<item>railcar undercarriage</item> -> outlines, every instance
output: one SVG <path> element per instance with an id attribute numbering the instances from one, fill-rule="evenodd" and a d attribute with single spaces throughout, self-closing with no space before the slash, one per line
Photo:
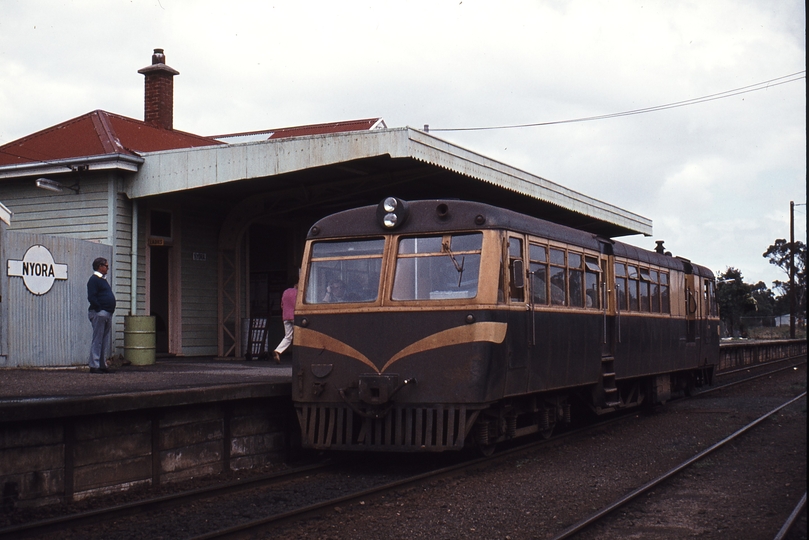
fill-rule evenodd
<path id="1" fill-rule="evenodd" d="M 464 441 L 485 405 L 471 406 L 456 404 L 423 405 L 393 404 L 381 415 L 375 407 L 355 405 L 351 406 L 345 403 L 324 404 L 297 404 L 296 409 L 302 435 L 303 448 L 343 450 L 399 451 L 404 452 L 458 450 L 464 447 Z"/>
<path id="2" fill-rule="evenodd" d="M 486 404 L 398 404 L 392 401 L 373 405 L 361 402 L 323 403 L 299 403 L 296 407 L 304 448 L 338 450 L 412 452 L 458 450 L 468 447 L 477 447 L 485 455 L 489 455 L 497 444 L 516 438 L 536 433 L 549 438 L 557 425 L 571 423 L 571 397 L 585 403 L 587 408 L 599 415 L 648 403 L 657 404 L 691 392 L 695 388 L 711 383 L 713 366 L 704 368 L 615 382 L 607 393 L 601 384 L 564 392 L 520 396 Z"/>
<path id="3" fill-rule="evenodd" d="M 460 450 L 467 446 L 476 446 L 488 455 L 497 443 L 534 433 L 549 437 L 558 422 L 569 423 L 571 418 L 570 406 L 566 395 L 547 396 L 532 395 L 490 404 L 444 404 L 419 406 L 392 404 L 384 409 L 341 403 L 319 404 L 298 404 L 296 408 L 302 435 L 302 447 L 316 449 L 395 451 L 402 452 Z"/>

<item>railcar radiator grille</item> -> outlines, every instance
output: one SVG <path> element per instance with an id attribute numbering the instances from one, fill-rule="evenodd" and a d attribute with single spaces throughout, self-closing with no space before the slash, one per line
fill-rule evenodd
<path id="1" fill-rule="evenodd" d="M 324 405 L 297 404 L 296 408 L 302 435 L 303 448 L 346 450 L 411 451 L 438 451 L 462 448 L 468 429 L 480 410 L 468 411 L 466 406 L 393 407 L 384 418 L 376 419 L 361 417 L 344 404 Z"/>

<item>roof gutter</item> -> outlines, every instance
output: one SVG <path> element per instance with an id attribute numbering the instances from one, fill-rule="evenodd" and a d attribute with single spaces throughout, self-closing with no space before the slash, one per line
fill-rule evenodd
<path id="1" fill-rule="evenodd" d="M 0 167 L 0 179 L 26 177 L 40 175 L 46 175 L 65 174 L 78 171 L 122 170 L 132 172 L 137 172 L 140 166 L 145 161 L 143 157 L 126 154 L 115 153 L 92 156 L 35 162 Z"/>

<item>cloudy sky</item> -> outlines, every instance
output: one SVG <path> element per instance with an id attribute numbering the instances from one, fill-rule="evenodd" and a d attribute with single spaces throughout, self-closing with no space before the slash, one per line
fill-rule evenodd
<path id="1" fill-rule="evenodd" d="M 423 127 L 451 142 L 654 220 L 654 236 L 623 239 L 650 250 L 662 238 L 670 251 L 718 271 L 738 267 L 748 282 L 783 280 L 786 276 L 760 256 L 776 238 L 789 238 L 789 200 L 805 204 L 806 157 L 805 10 L 801 0 L 724 0 L 671 2 L 456 0 L 342 1 L 72 0 L 0 0 L 0 145 L 98 108 L 139 119 L 143 118 L 143 76 L 136 71 L 150 64 L 153 48 L 165 48 L 168 64 L 182 74 L 175 78 L 174 128 L 207 135 L 379 116 L 391 127 Z M 443 129 L 505 126 L 565 121 L 676 103 L 748 87 L 753 91 L 666 110 L 609 119 L 518 128 L 471 131 L 438 131 Z M 796 237 L 805 240 L 806 206 L 796 206 Z"/>

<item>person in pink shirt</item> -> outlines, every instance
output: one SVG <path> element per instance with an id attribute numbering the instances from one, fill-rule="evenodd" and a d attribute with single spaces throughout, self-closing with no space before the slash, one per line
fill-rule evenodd
<path id="1" fill-rule="evenodd" d="M 294 311 L 297 294 L 297 278 L 293 285 L 284 291 L 281 298 L 282 316 L 285 333 L 284 337 L 272 353 L 276 363 L 280 363 L 280 356 L 292 343 L 293 339 L 294 321 Z"/>

